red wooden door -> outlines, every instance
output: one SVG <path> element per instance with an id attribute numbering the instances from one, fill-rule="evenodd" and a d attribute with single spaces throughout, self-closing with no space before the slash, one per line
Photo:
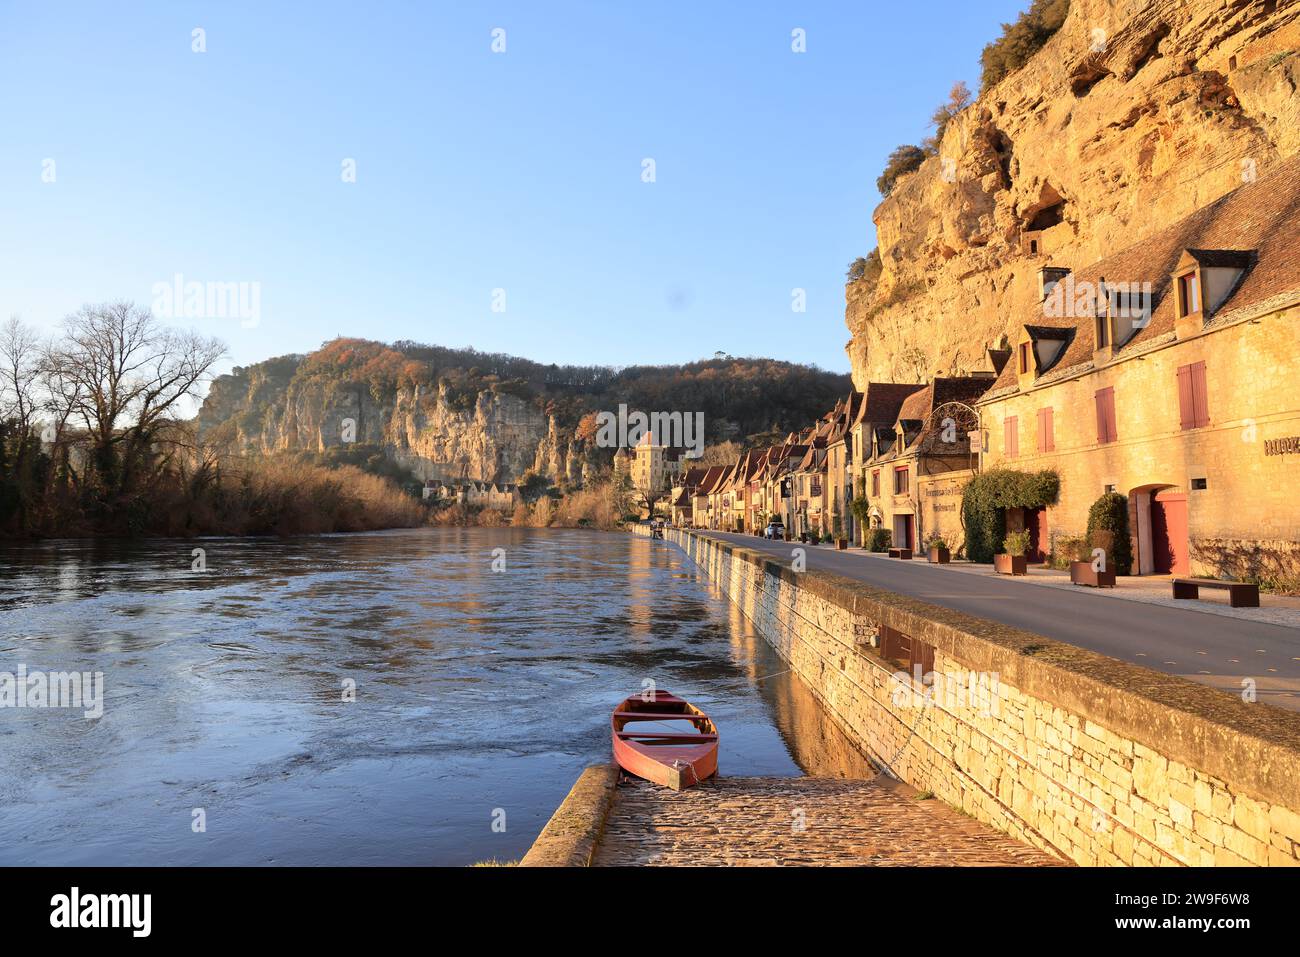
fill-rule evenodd
<path id="1" fill-rule="evenodd" d="M 1025 510 L 1025 521 L 1026 527 L 1030 534 L 1030 544 L 1026 555 L 1029 563 L 1041 563 L 1046 561 L 1046 552 L 1050 542 L 1046 507 Z"/>
<path id="2" fill-rule="evenodd" d="M 1154 496 L 1151 506 L 1151 524 L 1154 572 L 1161 574 L 1187 575 L 1190 569 L 1189 556 L 1187 513 L 1187 497 L 1185 493 L 1160 492 Z"/>

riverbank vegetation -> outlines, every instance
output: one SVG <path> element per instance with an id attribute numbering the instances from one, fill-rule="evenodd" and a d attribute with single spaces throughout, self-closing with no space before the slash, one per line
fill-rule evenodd
<path id="1" fill-rule="evenodd" d="M 0 327 L 0 536 L 15 537 L 126 535 L 298 534 L 422 525 L 426 515 L 417 498 L 365 452 L 350 452 L 357 461 L 336 461 L 312 455 L 241 456 L 201 441 L 194 423 L 181 417 L 225 351 L 217 340 L 162 327 L 149 312 L 125 302 L 88 306 L 66 320 L 61 334 L 48 340 L 16 319 Z"/>

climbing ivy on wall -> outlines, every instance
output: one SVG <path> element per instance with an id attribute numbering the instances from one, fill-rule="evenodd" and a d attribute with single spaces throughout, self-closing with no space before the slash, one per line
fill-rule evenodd
<path id="1" fill-rule="evenodd" d="M 962 516 L 965 533 L 965 551 L 967 559 L 974 562 L 992 562 L 994 554 L 1002 548 L 1006 533 L 1005 510 L 1009 508 L 1036 508 L 1056 502 L 1061 481 L 1056 471 L 1046 470 L 1030 473 L 1007 469 L 993 469 L 975 476 L 965 487 L 962 500 Z"/>

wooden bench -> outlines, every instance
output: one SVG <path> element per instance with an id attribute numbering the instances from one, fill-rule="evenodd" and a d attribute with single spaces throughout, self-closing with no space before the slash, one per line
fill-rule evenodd
<path id="1" fill-rule="evenodd" d="M 891 547 L 888 551 L 889 558 L 894 558 L 908 560 L 912 560 L 912 552 L 910 548 L 902 547 Z"/>
<path id="2" fill-rule="evenodd" d="M 1172 582 L 1174 599 L 1199 599 L 1199 588 L 1209 588 L 1227 590 L 1229 594 L 1229 603 L 1231 607 L 1259 607 L 1259 593 L 1257 584 L 1221 581 L 1206 579 L 1175 578 Z"/>

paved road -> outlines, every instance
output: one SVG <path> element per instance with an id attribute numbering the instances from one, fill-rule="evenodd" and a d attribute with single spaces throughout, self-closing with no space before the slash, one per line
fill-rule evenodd
<path id="1" fill-rule="evenodd" d="M 1013 626 L 1141 665 L 1240 694 L 1243 678 L 1255 678 L 1258 701 L 1300 711 L 1300 629 L 1103 596 L 1082 588 L 1077 592 L 931 566 L 919 560 L 908 562 L 839 551 L 827 546 L 806 547 L 807 568 L 824 570 L 935 604 Z M 744 546 L 788 558 L 797 543 L 774 543 L 744 534 L 710 533 Z"/>

